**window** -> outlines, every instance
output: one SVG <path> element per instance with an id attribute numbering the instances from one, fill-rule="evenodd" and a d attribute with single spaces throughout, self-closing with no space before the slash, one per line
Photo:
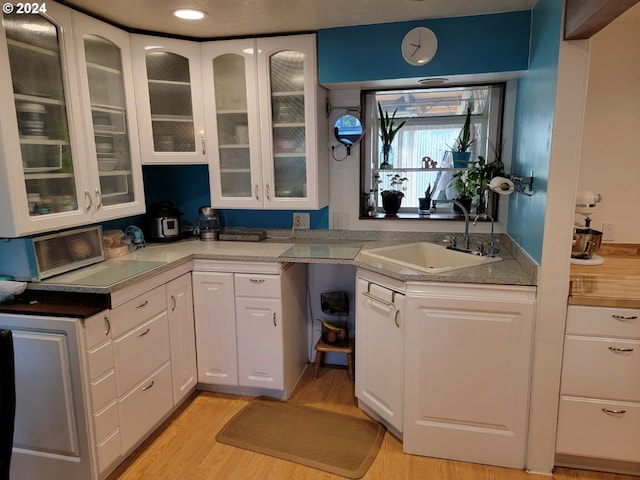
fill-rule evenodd
<path id="1" fill-rule="evenodd" d="M 452 181 L 454 171 L 451 153 L 465 121 L 468 107 L 471 112 L 471 162 L 481 156 L 491 161 L 493 157 L 492 148 L 501 145 L 501 128 L 503 113 L 504 84 L 423 89 L 363 92 L 363 107 L 368 140 L 362 150 L 361 188 L 364 203 L 366 194 L 371 190 L 389 190 L 392 177 L 397 174 L 409 180 L 403 184 L 404 196 L 400 213 L 418 216 L 419 199 L 430 186 L 431 198 L 445 211 L 457 194 Z M 405 120 L 405 125 L 399 130 L 392 143 L 391 169 L 379 169 L 382 161 L 381 145 L 378 130 L 378 103 L 391 117 L 395 111 L 396 125 Z M 380 207 L 380 195 L 374 193 L 377 202 Z"/>

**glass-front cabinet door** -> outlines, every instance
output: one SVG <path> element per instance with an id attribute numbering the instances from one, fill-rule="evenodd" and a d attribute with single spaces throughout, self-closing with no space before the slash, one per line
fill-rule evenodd
<path id="1" fill-rule="evenodd" d="M 2 105 L 0 124 L 2 130 L 0 194 L 0 236 L 15 236 L 60 228 L 79 223 L 91 214 L 88 207 L 92 200 L 86 186 L 86 174 L 80 162 L 84 153 L 79 142 L 81 126 L 76 115 L 79 111 L 78 99 L 71 92 L 77 91 L 77 71 L 73 56 L 68 54 L 73 51 L 72 39 L 64 37 L 64 32 L 70 31 L 71 19 L 68 10 L 55 4 L 47 6 L 47 14 L 3 14 L 2 20 L 3 34 L 0 40 L 0 64 L 5 65 L 0 74 L 0 101 Z"/>
<path id="2" fill-rule="evenodd" d="M 264 205 L 273 208 L 320 208 L 327 200 L 318 196 L 318 182 L 326 182 L 326 178 L 318 178 L 326 173 L 319 171 L 326 168 L 326 151 L 318 149 L 318 137 L 325 143 L 327 138 L 326 126 L 326 104 L 318 105 L 318 94 L 322 92 L 317 84 L 315 35 L 298 36 L 258 39 L 258 69 L 260 77 L 260 105 L 263 118 L 263 177 L 266 201 Z"/>
<path id="3" fill-rule="evenodd" d="M 207 149 L 204 128 L 204 117 L 200 63 L 200 45 L 195 42 L 135 35 L 132 37 L 134 68 L 142 154 L 142 162 L 146 164 L 207 163 Z"/>
<path id="4" fill-rule="evenodd" d="M 256 208 L 262 207 L 264 194 L 261 176 L 255 50 L 255 40 L 249 39 L 204 43 L 202 54 L 203 75 L 205 90 L 211 94 L 205 100 L 205 108 L 208 138 L 211 175 L 210 180 L 212 203 L 215 207 Z"/>
<path id="5" fill-rule="evenodd" d="M 133 94 L 133 78 L 130 57 L 129 34 L 84 15 L 74 12 L 74 27 L 80 63 L 80 73 L 85 102 L 85 130 L 93 134 L 86 136 L 87 148 L 90 156 L 95 160 L 92 164 L 93 178 L 97 179 L 93 188 L 95 199 L 94 211 L 101 219 L 145 212 L 140 157 L 138 147 L 137 124 Z"/>

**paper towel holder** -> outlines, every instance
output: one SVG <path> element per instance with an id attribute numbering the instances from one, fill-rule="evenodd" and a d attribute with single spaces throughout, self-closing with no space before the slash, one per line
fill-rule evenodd
<path id="1" fill-rule="evenodd" d="M 503 195 L 510 195 L 514 190 L 526 196 L 531 196 L 534 194 L 533 187 L 533 170 L 530 177 L 524 177 L 513 174 L 502 177 L 503 176 L 494 177 L 489 184 L 489 188 L 496 193 Z"/>

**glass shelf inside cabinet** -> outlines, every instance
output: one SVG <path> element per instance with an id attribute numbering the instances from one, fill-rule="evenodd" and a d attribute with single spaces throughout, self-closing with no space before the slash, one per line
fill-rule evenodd
<path id="1" fill-rule="evenodd" d="M 146 61 L 154 147 L 155 152 L 195 152 L 195 132 L 193 116 L 189 62 L 187 58 L 180 55 L 168 52 L 147 52 Z"/>

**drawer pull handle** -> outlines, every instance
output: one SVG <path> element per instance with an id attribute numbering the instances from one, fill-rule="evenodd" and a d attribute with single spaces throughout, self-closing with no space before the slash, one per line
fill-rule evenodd
<path id="1" fill-rule="evenodd" d="M 255 284 L 259 284 L 264 283 L 265 279 L 254 279 L 253 278 L 249 279 L 250 282 Z"/>
<path id="2" fill-rule="evenodd" d="M 633 352 L 634 350 L 634 348 L 628 348 L 612 347 L 608 347 L 609 349 L 610 350 L 614 352 Z"/>
<path id="3" fill-rule="evenodd" d="M 277 326 L 276 313 L 274 313 L 273 316 L 273 323 L 276 328 Z"/>
<path id="4" fill-rule="evenodd" d="M 626 413 L 626 410 L 623 409 L 619 410 L 612 409 L 606 408 L 602 408 L 602 411 L 608 414 L 613 415 L 622 415 Z"/>
<path id="5" fill-rule="evenodd" d="M 144 331 L 139 334 L 138 333 L 138 337 L 140 337 L 144 336 L 150 332 L 150 328 L 146 328 Z"/>
<path id="6" fill-rule="evenodd" d="M 148 390 L 154 386 L 154 381 L 152 380 L 150 384 L 142 389 L 142 391 L 144 391 Z"/>
<path id="7" fill-rule="evenodd" d="M 617 320 L 635 320 L 639 317 L 636 315 L 625 315 L 613 314 L 612 317 L 613 318 Z"/>
<path id="8" fill-rule="evenodd" d="M 109 336 L 109 335 L 111 331 L 111 327 L 109 318 L 106 316 L 104 317 L 105 325 L 105 336 Z"/>
<path id="9" fill-rule="evenodd" d="M 170 295 L 172 296 L 170 297 L 172 301 L 172 306 L 171 310 L 174 311 L 176 310 L 177 304 L 176 299 L 174 295 Z"/>
<path id="10" fill-rule="evenodd" d="M 136 305 L 136 308 L 142 308 L 146 306 L 149 302 L 150 301 L 146 300 L 144 302 L 138 305 Z"/>

